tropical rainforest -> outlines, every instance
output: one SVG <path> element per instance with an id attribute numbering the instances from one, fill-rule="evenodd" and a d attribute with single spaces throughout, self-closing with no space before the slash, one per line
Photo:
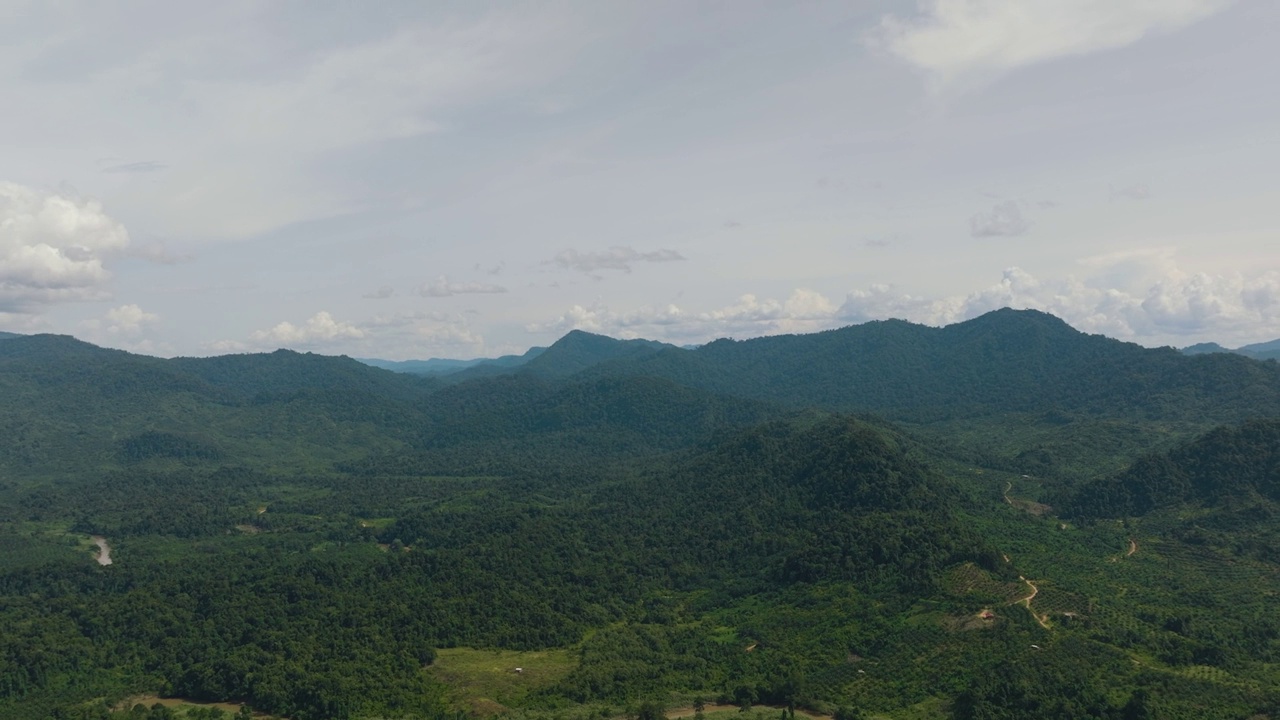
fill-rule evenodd
<path id="1" fill-rule="evenodd" d="M 681 347 L 573 332 L 550 347 L 496 361 L 374 366 L 347 358 L 290 352 L 165 360 L 101 348 L 65 336 L 0 334 L 0 717 L 16 720 L 172 718 L 634 720 L 744 713 L 753 718 L 1003 718 L 1196 719 L 1280 717 L 1280 363 L 1236 353 L 1183 354 L 1081 333 L 1043 312 L 1003 310 L 940 329 L 887 320 L 820 333 Z"/>

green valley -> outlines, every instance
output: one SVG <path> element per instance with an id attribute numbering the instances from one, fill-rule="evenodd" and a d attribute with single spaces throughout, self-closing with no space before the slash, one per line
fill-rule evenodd
<path id="1" fill-rule="evenodd" d="M 288 352 L 165 360 L 108 350 L 62 336 L 15 336 L 0 344 L 0 716 L 16 720 L 268 716 L 286 719 L 506 717 L 533 720 L 683 717 L 983 718 L 1254 718 L 1280 715 L 1280 364 L 1234 354 L 1186 355 L 1079 333 L 1043 312 L 1001 310 L 945 329 L 882 321 L 817 334 L 716 342 L 694 349 L 574 333 L 522 363 L 473 364 L 442 376 L 392 372 L 344 358 Z M 110 544 L 111 564 L 99 565 L 94 537 Z"/>

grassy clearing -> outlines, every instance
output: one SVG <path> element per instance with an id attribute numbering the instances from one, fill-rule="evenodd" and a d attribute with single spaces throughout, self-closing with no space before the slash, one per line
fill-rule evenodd
<path id="1" fill-rule="evenodd" d="M 449 687 L 453 702 L 477 715 L 497 714 L 518 705 L 530 691 L 552 685 L 564 677 L 576 667 L 577 659 L 569 649 L 532 651 L 482 650 L 466 648 L 440 649 L 430 671 L 435 677 Z"/>
<path id="2" fill-rule="evenodd" d="M 241 704 L 225 702 L 206 703 L 182 698 L 161 698 L 155 695 L 141 695 L 131 697 L 117 704 L 113 709 L 118 712 L 128 710 L 140 704 L 150 709 L 155 703 L 170 708 L 179 713 L 179 717 L 186 717 L 188 711 L 199 709 L 216 708 L 228 714 L 228 719 L 240 711 Z M 255 711 L 252 716 L 262 720 L 287 720 L 283 718 Z"/>

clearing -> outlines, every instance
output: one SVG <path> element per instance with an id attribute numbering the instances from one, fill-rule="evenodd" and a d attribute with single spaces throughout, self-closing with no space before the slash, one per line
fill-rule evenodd
<path id="1" fill-rule="evenodd" d="M 452 700 L 475 715 L 484 716 L 500 714 L 515 706 L 532 690 L 552 685 L 570 673 L 577 666 L 577 658 L 567 648 L 537 651 L 481 650 L 468 648 L 439 649 L 429 672 L 448 687 Z"/>

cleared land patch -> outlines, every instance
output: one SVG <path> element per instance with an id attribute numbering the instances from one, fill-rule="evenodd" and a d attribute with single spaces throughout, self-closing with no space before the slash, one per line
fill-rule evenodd
<path id="1" fill-rule="evenodd" d="M 515 706 L 531 691 L 552 685 L 568 675 L 577 666 L 577 659 L 569 649 L 558 649 L 535 651 L 481 650 L 468 648 L 439 649 L 435 661 L 429 669 L 432 675 L 449 687 L 452 700 L 473 714 L 483 716 L 502 713 Z"/>

